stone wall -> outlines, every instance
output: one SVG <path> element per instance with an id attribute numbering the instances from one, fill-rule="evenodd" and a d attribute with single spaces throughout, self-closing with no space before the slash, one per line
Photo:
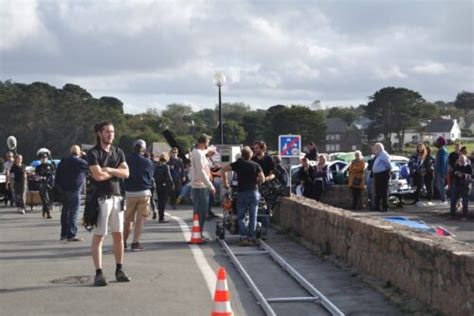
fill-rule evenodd
<path id="1" fill-rule="evenodd" d="M 341 208 L 348 209 L 352 209 L 352 192 L 350 188 L 346 185 L 331 185 L 327 191 L 323 192 L 321 198 L 321 202 L 329 205 Z M 367 207 L 367 195 L 366 190 L 363 190 L 358 209 L 363 209 Z"/>
<path id="2" fill-rule="evenodd" d="M 416 232 L 399 225 L 390 223 L 377 218 L 344 210 L 301 197 L 284 198 L 275 209 L 273 219 L 280 228 L 294 231 L 307 241 L 315 251 L 324 254 L 337 256 L 361 272 L 393 285 L 432 308 L 446 315 L 474 315 L 474 246 L 426 233 Z"/>

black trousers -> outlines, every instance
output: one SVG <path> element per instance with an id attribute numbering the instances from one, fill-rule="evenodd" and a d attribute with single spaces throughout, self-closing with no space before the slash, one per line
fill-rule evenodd
<path id="1" fill-rule="evenodd" d="M 48 185 L 44 182 L 45 183 L 41 183 L 39 187 L 39 192 L 42 203 L 42 207 L 43 213 L 49 213 L 51 208 L 51 203 Z"/>
<path id="2" fill-rule="evenodd" d="M 423 177 L 420 173 L 413 173 L 413 184 L 416 188 L 415 193 L 415 198 L 416 202 L 418 202 L 420 198 L 421 190 L 424 184 Z"/>
<path id="3" fill-rule="evenodd" d="M 359 202 L 361 198 L 361 196 L 363 189 L 361 188 L 355 188 L 353 187 L 351 188 L 352 192 L 352 209 L 355 210 L 358 208 Z"/>
<path id="4" fill-rule="evenodd" d="M 428 201 L 431 201 L 433 196 L 433 172 L 429 172 L 425 174 L 424 179 L 424 184 L 426 188 L 427 196 Z"/>
<path id="5" fill-rule="evenodd" d="M 155 191 L 157 192 L 158 206 L 158 210 L 159 220 L 164 220 L 164 214 L 167 202 L 168 202 L 169 196 L 169 190 L 165 188 L 163 189 Z"/>
<path id="6" fill-rule="evenodd" d="M 25 202 L 24 198 L 25 192 L 25 184 L 22 182 L 14 182 L 13 184 L 13 188 L 16 205 L 19 208 L 25 209 Z"/>
<path id="7" fill-rule="evenodd" d="M 374 173 L 373 176 L 375 187 L 375 197 L 373 207 L 375 211 L 380 210 L 380 203 L 382 203 L 382 211 L 388 211 L 388 202 L 387 204 L 388 196 L 388 188 L 390 176 L 390 172 L 391 171 L 387 170 L 379 173 Z"/>

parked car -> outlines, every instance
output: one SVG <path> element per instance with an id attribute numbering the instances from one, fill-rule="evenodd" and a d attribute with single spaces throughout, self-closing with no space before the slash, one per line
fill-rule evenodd
<path id="1" fill-rule="evenodd" d="M 392 164 L 392 174 L 396 173 L 396 179 L 400 178 L 402 179 L 404 177 L 400 177 L 400 173 L 401 169 L 407 166 L 408 164 L 409 159 L 403 156 L 390 155 L 390 159 Z M 345 167 L 338 171 L 334 176 L 334 180 L 335 184 L 347 184 L 348 178 L 348 171 L 350 163 L 348 163 Z M 372 157 L 368 156 L 367 156 L 363 159 L 367 161 Z M 366 169 L 367 167 L 367 162 L 366 164 Z"/>
<path id="2" fill-rule="evenodd" d="M 336 183 L 334 181 L 336 174 L 340 172 L 344 169 L 347 168 L 348 163 L 340 160 L 334 160 L 336 161 L 331 161 L 327 163 L 328 167 L 330 171 L 330 180 L 331 184 L 332 184 Z M 291 166 L 290 170 L 291 192 L 295 194 L 296 188 L 300 181 L 298 173 L 299 170 L 302 165 L 301 164 L 297 165 Z M 316 161 L 309 161 L 310 166 L 314 167 L 317 163 Z"/>

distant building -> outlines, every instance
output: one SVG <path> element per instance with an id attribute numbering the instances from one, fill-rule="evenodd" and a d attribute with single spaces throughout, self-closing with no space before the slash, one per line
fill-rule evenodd
<path id="1" fill-rule="evenodd" d="M 361 148 L 362 143 L 361 138 L 361 134 L 359 130 L 353 125 L 349 126 L 340 118 L 330 118 L 325 120 L 326 128 L 326 137 L 324 147 L 324 151 L 328 153 L 339 152 L 343 152 L 354 151 Z"/>
<path id="2" fill-rule="evenodd" d="M 458 123 L 456 119 L 441 119 L 437 120 L 433 120 L 424 128 L 424 132 L 427 136 L 429 138 L 428 141 L 433 142 L 439 137 L 442 136 L 447 140 L 453 142 L 461 138 L 461 130 Z"/>
<path id="3" fill-rule="evenodd" d="M 408 129 L 410 130 L 406 130 L 404 134 L 403 145 L 410 144 L 416 144 L 424 142 L 432 142 L 432 135 L 413 129 Z M 392 133 L 391 136 L 391 140 L 392 146 L 399 143 L 399 141 L 398 137 L 396 133 Z"/>
<path id="4" fill-rule="evenodd" d="M 355 119 L 351 125 L 351 128 L 354 128 L 358 130 L 360 134 L 362 142 L 365 143 L 368 141 L 368 131 L 369 127 L 372 122 L 373 121 L 364 116 L 362 116 L 356 119 Z"/>

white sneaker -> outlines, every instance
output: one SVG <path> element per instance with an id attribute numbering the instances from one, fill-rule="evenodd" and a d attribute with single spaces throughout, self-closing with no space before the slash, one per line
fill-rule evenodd
<path id="1" fill-rule="evenodd" d="M 25 212 L 26 214 L 25 209 L 20 209 L 17 211 L 21 214 L 25 214 Z"/>
<path id="2" fill-rule="evenodd" d="M 433 202 L 429 201 L 426 203 L 429 207 L 430 206 L 434 205 Z"/>

